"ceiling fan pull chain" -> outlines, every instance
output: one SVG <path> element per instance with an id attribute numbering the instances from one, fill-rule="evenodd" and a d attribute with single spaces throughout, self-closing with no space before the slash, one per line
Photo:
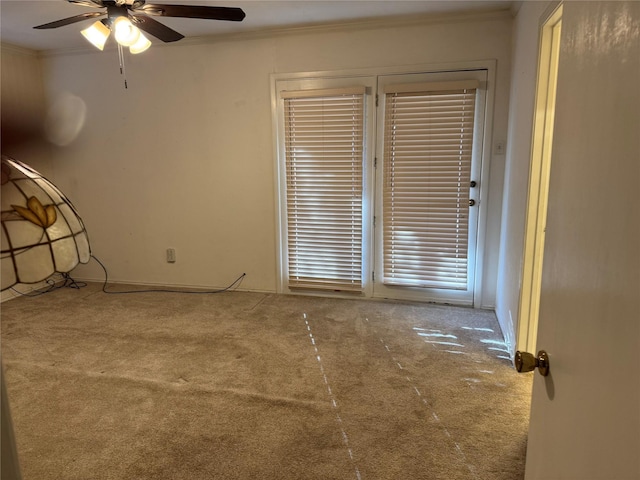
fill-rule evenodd
<path id="1" fill-rule="evenodd" d="M 119 58 L 120 67 L 120 71 L 121 75 L 123 75 L 124 79 L 124 83 L 125 89 L 129 89 L 127 84 L 125 66 L 123 49 L 122 45 L 118 44 L 117 46 Z"/>

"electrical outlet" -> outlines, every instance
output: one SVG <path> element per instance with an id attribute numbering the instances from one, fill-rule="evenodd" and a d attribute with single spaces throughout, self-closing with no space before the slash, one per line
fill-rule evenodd
<path id="1" fill-rule="evenodd" d="M 176 258 L 175 249 L 171 248 L 168 248 L 166 251 L 166 259 L 168 263 L 174 263 L 176 262 Z"/>

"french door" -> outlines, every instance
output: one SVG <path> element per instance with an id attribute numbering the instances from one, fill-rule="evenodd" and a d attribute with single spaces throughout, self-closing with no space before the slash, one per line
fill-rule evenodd
<path id="1" fill-rule="evenodd" d="M 280 291 L 325 294 L 346 293 L 366 296 L 473 304 L 476 244 L 486 77 L 486 69 L 460 72 L 333 78 L 302 78 L 276 82 L 280 232 Z"/>
<path id="2" fill-rule="evenodd" d="M 374 296 L 447 302 L 472 305 L 475 274 L 481 162 L 486 76 L 486 70 L 458 72 L 383 76 L 378 79 L 378 108 L 376 190 Z"/>

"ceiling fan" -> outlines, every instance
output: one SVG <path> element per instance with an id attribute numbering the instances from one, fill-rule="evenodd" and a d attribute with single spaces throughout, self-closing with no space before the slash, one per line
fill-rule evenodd
<path id="1" fill-rule="evenodd" d="M 106 18 L 97 21 L 81 32 L 97 49 L 103 50 L 107 40 L 113 30 L 117 45 L 120 63 L 120 74 L 125 75 L 123 51 L 123 47 L 128 47 L 131 54 L 136 54 L 146 51 L 152 43 L 141 33 L 140 29 L 164 42 L 176 42 L 185 36 L 148 16 L 175 17 L 233 21 L 241 21 L 246 17 L 242 8 L 193 5 L 147 4 L 145 0 L 66 0 L 70 3 L 82 6 L 100 8 L 105 10 L 94 12 L 87 12 L 34 27 L 36 29 L 52 29 L 107 15 Z M 124 85 L 128 88 L 125 76 Z"/>
<path id="2" fill-rule="evenodd" d="M 87 7 L 103 8 L 107 10 L 96 12 L 87 12 L 34 27 L 36 29 L 49 29 L 61 27 L 85 20 L 106 15 L 106 18 L 92 25 L 103 31 L 107 30 L 106 37 L 113 28 L 116 32 L 116 38 L 121 45 L 130 46 L 118 40 L 118 28 L 122 33 L 123 37 L 135 27 L 155 37 L 164 42 L 176 42 L 185 36 L 148 16 L 193 18 L 232 21 L 242 21 L 246 16 L 241 8 L 229 7 L 159 4 L 148 4 L 143 0 L 66 0 L 70 3 Z M 119 26 L 128 24 L 125 28 Z M 101 47 L 106 41 L 105 37 Z"/>

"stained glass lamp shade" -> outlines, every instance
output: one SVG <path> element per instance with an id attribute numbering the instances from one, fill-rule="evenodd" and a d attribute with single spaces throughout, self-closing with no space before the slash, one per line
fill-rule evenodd
<path id="1" fill-rule="evenodd" d="M 87 263 L 90 259 L 91 255 L 88 237 L 84 224 L 71 203 L 59 189 L 35 170 L 25 164 L 2 154 L 1 169 L 1 290 L 3 291 L 19 283 L 30 284 L 41 282 L 55 273 L 68 273 L 80 263 Z"/>

